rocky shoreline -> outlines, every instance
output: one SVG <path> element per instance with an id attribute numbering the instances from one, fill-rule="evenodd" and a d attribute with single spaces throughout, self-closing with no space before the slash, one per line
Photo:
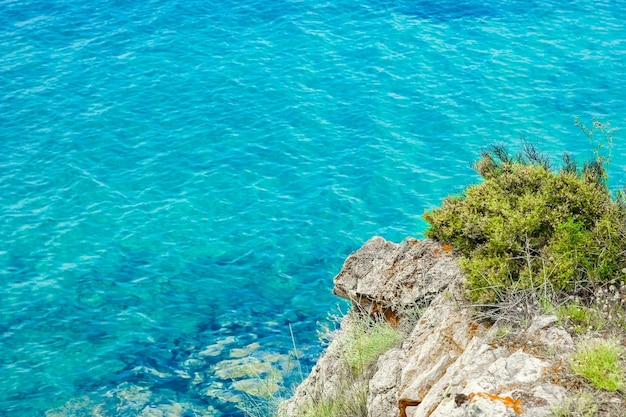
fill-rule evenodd
<path id="1" fill-rule="evenodd" d="M 571 335 L 557 324 L 556 316 L 537 314 L 529 319 L 523 327 L 511 333 L 499 322 L 478 320 L 475 313 L 463 297 L 463 276 L 457 265 L 456 256 L 451 248 L 433 241 L 408 238 L 399 244 L 391 243 L 380 237 L 374 237 L 346 259 L 342 269 L 334 280 L 334 294 L 352 301 L 355 309 L 343 319 L 340 335 L 333 340 L 308 377 L 300 384 L 292 398 L 282 403 L 279 409 L 279 417 L 294 417 L 306 414 L 307 407 L 322 401 L 333 401 L 348 390 L 364 387 L 366 413 L 367 417 L 380 417 L 543 416 L 549 415 L 553 407 L 563 402 L 568 393 L 559 376 L 564 365 L 564 356 L 576 348 Z M 372 369 L 357 377 L 351 375 L 342 357 L 349 328 L 366 316 L 377 319 L 383 318 L 401 333 L 400 342 L 380 356 Z M 344 382 L 347 378 L 352 378 L 348 387 Z"/>

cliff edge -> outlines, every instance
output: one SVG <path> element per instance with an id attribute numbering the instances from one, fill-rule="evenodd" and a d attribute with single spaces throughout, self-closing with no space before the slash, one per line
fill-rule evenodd
<path id="1" fill-rule="evenodd" d="M 563 356 L 575 348 L 569 333 L 557 325 L 556 316 L 538 315 L 529 319 L 523 328 L 511 333 L 499 323 L 479 320 L 463 295 L 463 276 L 457 264 L 456 256 L 450 247 L 433 241 L 408 238 L 399 244 L 392 243 L 380 237 L 374 237 L 347 258 L 340 272 L 334 279 L 334 293 L 351 301 L 354 307 L 343 319 L 341 328 L 307 378 L 300 384 L 292 398 L 282 403 L 279 409 L 279 417 L 327 415 L 319 412 L 320 407 L 346 407 L 335 415 L 379 417 L 544 416 L 550 414 L 551 407 L 562 402 L 566 396 L 566 388 L 560 385 L 560 369 L 563 365 Z M 355 328 L 362 333 L 366 341 L 375 340 L 374 328 L 382 322 L 391 327 L 398 337 L 384 336 L 392 345 L 371 363 L 356 368 L 346 355 L 354 355 Z M 358 347 L 357 354 L 365 356 L 366 349 Z"/>

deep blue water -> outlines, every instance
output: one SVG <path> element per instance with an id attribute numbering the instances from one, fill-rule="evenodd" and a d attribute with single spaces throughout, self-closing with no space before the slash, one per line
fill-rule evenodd
<path id="1" fill-rule="evenodd" d="M 40 1 L 0 0 L 0 416 L 127 416 L 146 415 L 235 416 L 261 383 L 290 387 L 300 379 L 293 352 L 291 327 L 305 373 L 320 353 L 316 330 L 339 301 L 331 294 L 332 280 L 346 256 L 374 234 L 395 241 L 424 232 L 423 211 L 478 179 L 468 164 L 493 140 L 519 148 L 521 134 L 555 156 L 565 149 L 582 159 L 592 155 L 589 141 L 573 123 L 575 115 L 589 125 L 594 117 L 626 129 L 626 1 L 432 1 L 198 0 Z M 609 174 L 614 188 L 626 182 L 626 147 L 623 131 L 617 130 Z"/>

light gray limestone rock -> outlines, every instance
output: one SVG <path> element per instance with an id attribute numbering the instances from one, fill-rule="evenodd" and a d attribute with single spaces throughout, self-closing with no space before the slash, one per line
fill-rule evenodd
<path id="1" fill-rule="evenodd" d="M 409 237 L 400 244 L 391 243 L 380 237 L 373 237 L 360 249 L 347 258 L 340 272 L 334 279 L 334 293 L 353 302 L 369 313 L 380 312 L 387 316 L 396 315 L 418 303 L 425 305 L 452 281 L 460 279 L 462 275 L 448 246 L 443 246 L 431 240 L 419 241 Z"/>
<path id="2" fill-rule="evenodd" d="M 399 415 L 398 402 L 398 388 L 402 369 L 406 363 L 406 354 L 402 349 L 396 348 L 392 348 L 378 359 L 377 370 L 369 382 L 369 393 L 367 401 L 368 417 L 396 417 Z"/>
<path id="3" fill-rule="evenodd" d="M 283 402 L 279 408 L 278 416 L 283 417 L 294 417 L 299 415 L 306 407 L 319 401 L 324 398 L 334 398 L 341 390 L 346 389 L 345 382 L 351 379 L 350 371 L 343 360 L 343 351 L 346 341 L 344 340 L 350 332 L 349 327 L 353 325 L 354 321 L 358 319 L 357 314 L 353 312 L 349 312 L 343 319 L 341 325 L 341 330 L 334 338 L 324 353 L 313 368 L 307 378 L 299 385 L 291 399 Z"/>
<path id="4" fill-rule="evenodd" d="M 563 400 L 565 393 L 564 389 L 544 381 L 543 373 L 551 364 L 520 349 L 512 351 L 508 347 L 493 345 L 488 336 L 488 326 L 480 326 L 474 322 L 468 309 L 459 307 L 448 298 L 439 296 L 431 305 L 421 321 L 417 324 L 406 345 L 411 345 L 402 374 L 398 395 L 398 403 L 401 417 L 510 416 L 516 415 L 543 416 L 549 414 L 550 406 Z M 531 326 L 532 334 L 541 341 L 541 334 L 552 329 L 548 326 Z"/>
<path id="5" fill-rule="evenodd" d="M 570 334 L 562 328 L 556 326 L 558 319 L 555 315 L 543 315 L 535 318 L 529 327 L 525 332 L 527 339 L 534 341 L 552 349 L 554 353 L 561 354 L 571 353 L 575 348 L 574 342 Z"/>
<path id="6" fill-rule="evenodd" d="M 407 238 L 400 244 L 395 244 L 375 236 L 346 260 L 342 269 L 335 279 L 334 294 L 352 301 L 360 312 L 385 318 L 404 332 L 401 346 L 390 350 L 379 358 L 368 382 L 367 417 L 466 417 L 470 416 L 509 417 L 519 415 L 537 417 L 549 415 L 550 406 L 563 401 L 566 389 L 549 383 L 544 373 L 551 365 L 549 355 L 537 356 L 537 352 L 552 352 L 558 356 L 571 351 L 574 345 L 568 333 L 558 327 L 554 316 L 540 316 L 533 319 L 527 329 L 516 334 L 516 344 L 502 344 L 494 335 L 495 331 L 490 324 L 477 322 L 470 306 L 463 300 L 463 277 L 449 248 L 428 240 L 423 241 Z M 349 371 L 341 360 L 344 341 L 341 336 L 334 339 L 307 379 L 298 388 L 293 398 L 282 404 L 280 417 L 297 417 L 306 403 L 334 394 L 344 388 Z M 350 326 L 351 320 L 358 320 L 358 314 L 350 313 L 344 319 L 342 326 Z M 408 317 L 406 311 L 422 311 L 420 318 Z"/>

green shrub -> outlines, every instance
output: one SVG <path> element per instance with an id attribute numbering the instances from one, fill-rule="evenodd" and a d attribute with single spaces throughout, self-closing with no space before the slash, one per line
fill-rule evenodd
<path id="1" fill-rule="evenodd" d="M 576 333 L 583 333 L 589 330 L 602 330 L 606 324 L 605 316 L 597 309 L 582 306 L 577 303 L 568 303 L 556 309 L 556 314 L 560 321 L 568 320 L 573 326 Z"/>
<path id="2" fill-rule="evenodd" d="M 617 342 L 611 341 L 596 341 L 581 344 L 571 358 L 570 364 L 574 373 L 587 379 L 595 388 L 613 392 L 624 388 L 625 380 L 624 369 L 621 362 L 621 357 L 625 351 Z"/>
<path id="3" fill-rule="evenodd" d="M 337 364 L 336 374 L 339 378 L 335 387 L 303 407 L 298 415 L 302 417 L 367 417 L 367 399 L 369 391 L 369 379 L 379 356 L 397 344 L 401 337 L 401 333 L 383 319 L 376 319 L 371 317 L 365 312 L 356 309 L 348 313 L 342 321 L 342 333 L 336 337 L 341 337 L 341 363 Z"/>
<path id="4" fill-rule="evenodd" d="M 492 147 L 474 166 L 484 180 L 481 184 L 468 187 L 461 195 L 446 198 L 441 207 L 425 212 L 423 217 L 430 225 L 425 236 L 452 245 L 462 256 L 461 265 L 467 278 L 468 297 L 476 303 L 494 303 L 500 301 L 509 289 L 532 289 L 546 284 L 557 292 L 575 290 L 577 286 L 608 281 L 621 273 L 625 261 L 626 245 L 621 237 L 624 229 L 624 204 L 613 200 L 605 182 L 604 166 L 599 162 L 588 163 L 579 171 L 571 158 L 564 156 L 564 167 L 559 171 L 551 170 L 548 161 L 531 146 L 526 146 L 523 153 L 515 157 L 509 156 L 502 147 Z"/>
<path id="5" fill-rule="evenodd" d="M 352 381 L 356 386 L 350 386 L 340 387 L 340 392 L 336 396 L 331 399 L 322 399 L 322 400 L 304 407 L 301 413 L 301 417 L 367 417 L 367 406 L 366 406 L 368 391 L 365 384 Z"/>
<path id="6" fill-rule="evenodd" d="M 396 345 L 400 338 L 400 333 L 385 321 L 373 319 L 366 316 L 352 327 L 350 336 L 346 342 L 343 354 L 344 359 L 352 371 L 354 375 L 359 376 L 364 374 L 377 360 L 380 355 Z"/>

